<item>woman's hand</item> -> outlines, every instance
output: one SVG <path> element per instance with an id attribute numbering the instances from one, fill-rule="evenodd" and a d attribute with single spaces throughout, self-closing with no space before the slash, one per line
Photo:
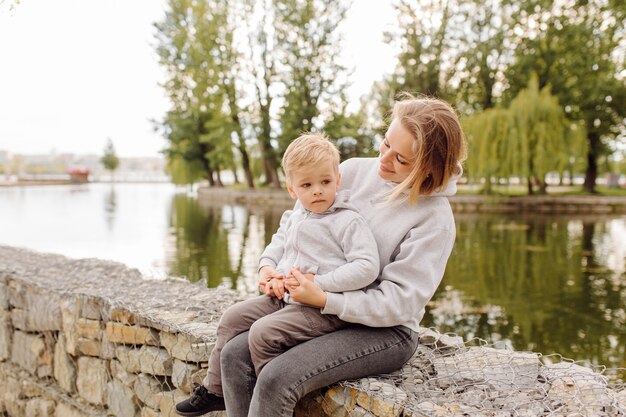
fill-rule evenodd
<path id="1" fill-rule="evenodd" d="M 291 297 L 294 301 L 321 308 L 325 307 L 327 298 L 326 292 L 322 290 L 319 286 L 313 283 L 314 274 L 303 274 L 296 268 L 292 268 L 289 277 L 284 281 L 285 287 L 289 292 Z"/>
<path id="2" fill-rule="evenodd" d="M 283 275 L 278 273 L 273 267 L 269 266 L 263 266 L 259 271 L 259 283 L 258 283 L 260 292 L 261 292 L 269 296 L 277 296 L 274 287 L 279 287 L 282 285 L 281 299 L 284 294 L 284 285 L 282 281 L 284 277 Z M 281 284 L 273 284 L 274 279 L 280 280 Z"/>

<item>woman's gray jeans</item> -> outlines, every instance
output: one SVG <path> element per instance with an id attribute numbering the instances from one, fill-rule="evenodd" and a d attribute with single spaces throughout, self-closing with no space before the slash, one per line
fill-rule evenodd
<path id="1" fill-rule="evenodd" d="M 342 380 L 358 378 L 395 371 L 408 361 L 415 351 L 418 343 L 418 335 L 406 327 L 376 328 L 354 325 L 316 338 L 296 346 L 274 359 L 265 366 L 257 379 L 248 348 L 248 331 L 236 336 L 225 345 L 221 354 L 222 382 L 228 417 L 292 417 L 296 402 L 310 392 Z"/>

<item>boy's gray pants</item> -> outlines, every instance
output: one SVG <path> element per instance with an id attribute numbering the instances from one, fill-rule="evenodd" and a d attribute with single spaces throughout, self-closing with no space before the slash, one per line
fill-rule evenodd
<path id="1" fill-rule="evenodd" d="M 275 297 L 261 295 L 235 304 L 227 309 L 221 317 L 217 330 L 217 340 L 215 346 L 210 355 L 208 372 L 203 382 L 208 391 L 219 396 L 223 396 L 220 360 L 221 352 L 224 345 L 234 337 L 249 330 L 248 341 L 252 361 L 257 375 L 268 362 L 293 346 L 344 327 L 349 325 L 334 315 L 326 315 L 321 313 L 319 308 L 293 304 L 287 304 Z"/>

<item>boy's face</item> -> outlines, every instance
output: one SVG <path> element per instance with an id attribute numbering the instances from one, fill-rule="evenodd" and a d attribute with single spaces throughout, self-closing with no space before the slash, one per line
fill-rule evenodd
<path id="1" fill-rule="evenodd" d="M 317 213 L 322 213 L 328 209 L 334 202 L 336 193 L 338 189 L 340 178 L 335 166 L 330 160 L 326 160 L 318 165 L 305 167 L 298 169 L 291 173 L 289 184 L 287 188 L 292 198 L 299 200 L 302 205 L 308 210 Z"/>

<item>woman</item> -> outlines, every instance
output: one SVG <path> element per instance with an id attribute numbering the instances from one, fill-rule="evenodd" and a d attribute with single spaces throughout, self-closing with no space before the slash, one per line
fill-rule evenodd
<path id="1" fill-rule="evenodd" d="M 223 401 L 199 387 L 189 399 L 179 405 L 188 410 L 208 411 L 226 408 L 229 417 L 291 417 L 297 401 L 309 392 L 340 381 L 395 371 L 410 359 L 417 347 L 418 339 L 417 330 L 427 304 L 441 281 L 455 238 L 454 220 L 447 197 L 456 192 L 456 181 L 461 172 L 460 163 L 465 157 L 465 142 L 458 118 L 450 105 L 438 99 L 405 97 L 394 105 L 391 123 L 380 146 L 379 158 L 352 158 L 341 165 L 341 189 L 349 189 L 351 202 L 365 219 L 377 242 L 380 259 L 380 274 L 375 282 L 363 290 L 340 293 L 324 292 L 297 270 L 292 271 L 294 278 L 286 283 L 294 300 L 319 307 L 324 314 L 333 314 L 354 325 L 314 339 L 292 348 L 268 363 L 257 378 L 250 357 L 247 332 L 237 335 L 225 345 L 221 354 Z M 266 284 L 276 272 L 267 265 L 260 270 L 260 288 L 272 297 L 271 286 Z"/>

